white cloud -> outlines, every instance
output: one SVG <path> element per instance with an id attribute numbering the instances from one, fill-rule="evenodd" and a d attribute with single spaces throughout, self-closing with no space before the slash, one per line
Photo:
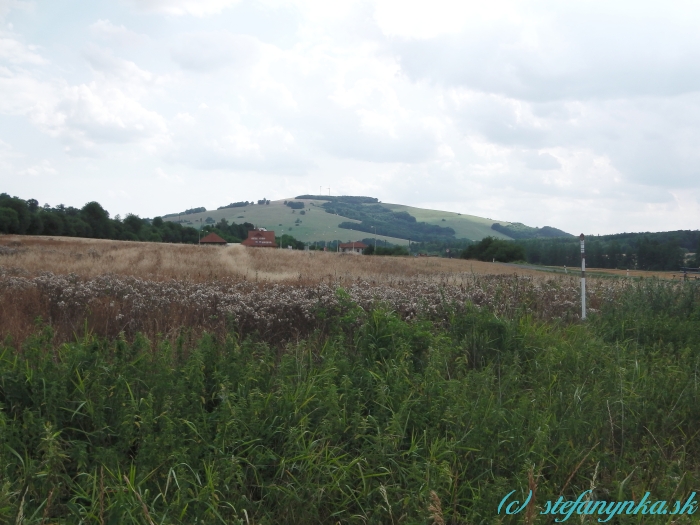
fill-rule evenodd
<path id="1" fill-rule="evenodd" d="M 203 32 L 181 35 L 178 44 L 171 50 L 171 56 L 182 68 L 197 71 L 205 71 L 214 70 L 226 66 L 230 66 L 239 68 L 252 65 L 260 58 L 260 44 L 255 38 L 243 35 L 238 35 L 225 32 Z"/>
<path id="2" fill-rule="evenodd" d="M 0 141 L 0 167 L 4 172 L 9 173 L 13 165 L 13 161 L 21 156 L 14 149 L 11 145 L 1 140 Z"/>
<path id="3" fill-rule="evenodd" d="M 170 174 L 164 170 L 159 166 L 155 171 L 157 179 L 161 181 L 167 182 L 172 184 L 183 185 L 184 181 L 183 176 Z"/>
<path id="4" fill-rule="evenodd" d="M 556 157 L 551 154 L 546 152 L 524 151 L 522 154 L 522 158 L 526 167 L 530 169 L 539 170 L 555 170 L 561 168 L 561 163 Z"/>
<path id="5" fill-rule="evenodd" d="M 279 125 L 250 127 L 240 121 L 240 116 L 223 107 L 202 109 L 194 115 L 188 113 L 178 115 L 171 124 L 172 141 L 164 152 L 167 158 L 199 169 L 210 170 L 253 170 L 291 174 L 303 173 L 311 164 L 300 150 L 292 133 Z"/>
<path id="6" fill-rule="evenodd" d="M 504 0 L 492 0 L 488 2 L 477 0 L 462 0 L 458 2 L 451 0 L 434 0 L 427 2 L 420 0 L 378 0 L 376 4 L 375 19 L 378 25 L 386 35 L 393 36 L 424 39 L 436 37 L 442 35 L 459 33 L 476 20 L 481 24 L 501 19 L 507 19 L 515 15 L 515 2 Z"/>
<path id="7" fill-rule="evenodd" d="M 116 25 L 107 19 L 99 19 L 89 26 L 90 33 L 94 36 L 99 38 L 119 45 L 126 46 L 137 44 L 145 44 L 149 40 L 147 36 L 143 34 L 137 33 L 128 29 L 123 25 Z"/>
<path id="8" fill-rule="evenodd" d="M 38 52 L 37 46 L 26 45 L 18 40 L 12 33 L 0 31 L 0 64 L 25 65 L 45 65 L 47 62 Z"/>
<path id="9" fill-rule="evenodd" d="M 112 87 L 103 87 L 92 83 L 69 87 L 64 91 L 62 100 L 57 104 L 51 131 L 83 144 L 91 145 L 98 142 L 118 143 L 135 142 L 140 139 L 152 137 L 166 132 L 167 126 L 165 119 L 156 112 L 146 108 L 120 90 Z"/>
<path id="10" fill-rule="evenodd" d="M 452 34 L 436 34 L 428 38 L 418 39 L 410 32 L 393 41 L 393 48 L 400 57 L 403 69 L 410 77 L 529 100 L 582 99 L 644 95 L 673 95 L 697 90 L 700 80 L 700 37 L 696 30 L 700 17 L 699 9 L 676 6 L 645 7 L 643 3 L 631 10 L 620 9 L 618 3 L 572 2 L 553 10 L 546 3 L 509 3 L 502 16 L 489 16 L 498 12 L 498 7 L 483 3 L 487 12 L 476 11 L 464 31 Z"/>
<path id="11" fill-rule="evenodd" d="M 26 116 L 43 131 L 66 142 L 70 145 L 91 148 L 97 143 L 125 143 L 154 138 L 167 132 L 167 122 L 156 112 L 148 109 L 119 88 L 95 83 L 70 86 L 62 82 L 42 82 L 28 75 L 13 74 L 9 76 L 0 76 L 0 112 Z"/>
<path id="12" fill-rule="evenodd" d="M 235 5 L 240 0 L 132 0 L 132 4 L 139 9 L 149 11 L 178 16 L 187 15 L 192 15 L 198 17 L 202 17 L 220 13 L 225 9 Z"/>
<path id="13" fill-rule="evenodd" d="M 4 17 L 11 11 L 14 9 L 20 9 L 26 11 L 32 11 L 35 7 L 35 2 L 31 1 L 17 0 L 0 0 L 0 20 Z"/>
<path id="14" fill-rule="evenodd" d="M 31 177 L 36 178 L 42 176 L 54 176 L 58 174 L 58 170 L 55 169 L 52 164 L 49 160 L 43 160 L 41 163 L 30 166 L 22 170 L 17 173 L 20 177 Z"/>
<path id="15" fill-rule="evenodd" d="M 43 109 L 54 104 L 57 98 L 56 91 L 59 83 L 55 84 L 39 80 L 32 74 L 23 70 L 18 71 L 0 66 L 0 113 L 12 115 L 35 115 L 43 113 Z"/>
<path id="16" fill-rule="evenodd" d="M 147 95 L 155 95 L 160 94 L 162 85 L 167 82 L 167 78 L 161 75 L 157 75 L 139 67 L 135 62 L 117 57 L 110 52 L 95 46 L 89 46 L 83 53 L 92 71 L 96 82 L 102 85 L 108 85 L 112 87 L 117 87 L 122 91 L 137 99 L 141 98 Z"/>

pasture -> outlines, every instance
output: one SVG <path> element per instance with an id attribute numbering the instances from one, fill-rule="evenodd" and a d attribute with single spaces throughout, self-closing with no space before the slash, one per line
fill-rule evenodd
<path id="1" fill-rule="evenodd" d="M 355 220 L 328 213 L 319 206 L 325 201 L 302 200 L 305 204 L 305 214 L 301 215 L 300 210 L 293 210 L 284 204 L 284 200 L 271 201 L 269 205 L 249 205 L 245 207 L 214 210 L 182 216 L 181 218 L 192 223 L 188 225 L 199 229 L 208 216 L 217 221 L 225 219 L 230 223 L 238 223 L 249 222 L 256 226 L 275 231 L 276 235 L 287 233 L 304 242 L 311 241 L 333 241 L 352 242 L 368 237 L 374 238 L 374 234 L 338 228 L 340 222 L 361 222 Z M 407 245 L 407 240 L 382 235 L 379 231 L 376 237 L 379 242 L 386 241 L 392 244 Z M 165 220 L 176 221 L 179 217 L 169 217 Z"/>
<path id="2" fill-rule="evenodd" d="M 376 236 L 372 233 L 358 232 L 336 227 L 342 222 L 361 222 L 352 219 L 327 213 L 321 206 L 325 201 L 302 199 L 288 199 L 305 203 L 305 214 L 301 215 L 299 210 L 293 210 L 284 204 L 284 200 L 271 201 L 269 205 L 249 205 L 244 207 L 215 210 L 180 216 L 184 220 L 191 221 L 191 226 L 198 227 L 208 216 L 219 222 L 223 217 L 230 223 L 249 222 L 257 226 L 273 230 L 278 234 L 287 233 L 302 241 L 339 240 L 346 242 Z M 496 221 L 466 214 L 418 208 L 390 203 L 380 203 L 384 207 L 397 212 L 405 211 L 415 217 L 417 221 L 435 225 L 452 227 L 456 232 L 455 237 L 476 240 L 489 236 L 506 239 L 510 238 L 490 228 L 495 221 L 508 226 L 506 221 Z M 376 237 L 380 242 L 385 240 L 393 244 L 405 245 L 407 240 L 382 235 L 379 230 Z M 169 217 L 165 220 L 176 221 L 179 217 Z M 298 218 L 301 222 L 295 223 Z"/>

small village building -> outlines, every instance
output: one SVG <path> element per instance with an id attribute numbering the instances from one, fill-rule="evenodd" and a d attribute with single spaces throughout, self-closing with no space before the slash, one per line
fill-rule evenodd
<path id="1" fill-rule="evenodd" d="M 350 253 L 363 254 L 364 250 L 370 246 L 363 243 L 358 241 L 359 242 L 341 243 L 339 246 L 339 251 L 342 253 Z"/>
<path id="2" fill-rule="evenodd" d="M 261 228 L 248 231 L 248 238 L 242 242 L 242 245 L 250 247 L 265 247 L 276 248 L 277 246 L 275 239 L 275 232 Z"/>
<path id="3" fill-rule="evenodd" d="M 199 243 L 209 245 L 228 245 L 227 241 L 215 233 L 212 232 L 200 239 Z"/>

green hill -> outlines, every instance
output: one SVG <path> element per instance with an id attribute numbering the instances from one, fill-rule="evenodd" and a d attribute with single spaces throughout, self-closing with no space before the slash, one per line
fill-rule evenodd
<path id="1" fill-rule="evenodd" d="M 164 220 L 178 221 L 198 228 L 206 224 L 207 219 L 217 222 L 223 218 L 230 222 L 240 223 L 246 222 L 275 231 L 277 235 L 287 233 L 304 242 L 340 240 L 346 242 L 375 236 L 375 227 L 377 239 L 396 244 L 405 244 L 409 238 L 413 241 L 463 239 L 479 240 L 488 236 L 503 239 L 513 239 L 509 235 L 491 228 L 496 223 L 508 227 L 511 223 L 464 214 L 419 208 L 397 204 L 383 203 L 372 197 L 332 197 L 303 195 L 298 198 L 269 201 L 265 204 L 258 204 L 239 202 L 216 210 L 198 211 L 188 210 L 188 214 L 168 214 Z"/>

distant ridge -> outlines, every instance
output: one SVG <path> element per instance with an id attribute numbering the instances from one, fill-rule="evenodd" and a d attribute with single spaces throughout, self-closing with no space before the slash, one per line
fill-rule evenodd
<path id="1" fill-rule="evenodd" d="M 375 238 L 395 244 L 404 244 L 408 241 L 450 243 L 462 240 L 478 241 L 486 237 L 508 240 L 533 238 L 570 237 L 567 233 L 552 227 L 534 228 L 522 224 L 494 220 L 469 214 L 421 208 L 383 202 L 376 197 L 347 195 L 337 196 L 302 194 L 290 199 L 250 201 L 230 199 L 231 204 L 211 210 L 180 217 L 185 225 L 200 226 L 206 218 L 216 221 L 224 219 L 230 223 L 242 224 L 246 222 L 281 233 L 286 233 L 303 242 L 328 241 L 357 241 L 367 238 Z M 178 220 L 177 216 L 170 215 L 166 220 Z"/>
<path id="2" fill-rule="evenodd" d="M 377 198 L 361 196 L 334 196 L 312 195 L 303 195 L 295 197 L 295 199 L 318 200 L 332 202 L 339 202 L 353 204 L 372 204 L 381 202 Z"/>

